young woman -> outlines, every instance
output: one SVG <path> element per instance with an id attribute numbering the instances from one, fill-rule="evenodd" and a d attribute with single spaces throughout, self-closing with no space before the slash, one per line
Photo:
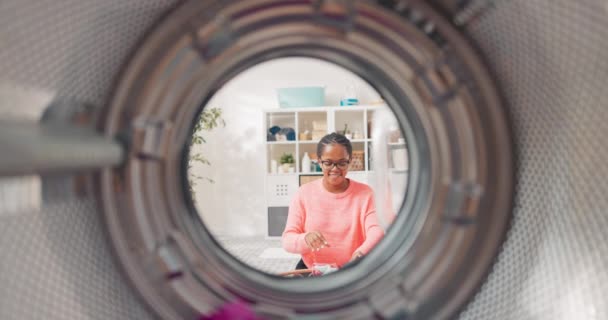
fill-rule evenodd
<path id="1" fill-rule="evenodd" d="M 322 138 L 317 145 L 318 160 L 323 170 L 323 178 L 306 184 L 300 187 L 290 204 L 286 227 L 282 235 L 282 244 L 284 249 L 289 252 L 301 254 L 303 258 L 295 269 L 305 269 L 311 267 L 313 263 L 336 263 L 339 267 L 368 253 L 384 236 L 384 232 L 378 222 L 375 208 L 373 191 L 368 185 L 346 178 L 350 161 L 352 156 L 352 146 L 349 140 L 344 136 L 336 133 L 332 133 Z"/>

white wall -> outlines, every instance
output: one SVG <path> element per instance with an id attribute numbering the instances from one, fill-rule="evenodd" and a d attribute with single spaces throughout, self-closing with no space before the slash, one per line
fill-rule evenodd
<path id="1" fill-rule="evenodd" d="M 227 126 L 204 134 L 208 142 L 193 150 L 203 153 L 212 166 L 196 165 L 192 168 L 194 174 L 205 176 L 215 180 L 214 185 L 200 180 L 195 188 L 197 205 L 203 220 L 215 235 L 226 236 L 262 236 L 265 232 L 265 195 L 264 186 L 265 164 L 264 160 L 265 146 L 265 133 L 262 110 L 266 109 L 279 108 L 275 88 L 298 86 L 326 86 L 326 105 L 338 105 L 343 91 L 347 84 L 354 83 L 357 87 L 360 104 L 367 104 L 379 101 L 381 98 L 371 86 L 351 72 L 338 66 L 320 60 L 305 58 L 285 58 L 270 61 L 256 66 L 239 75 L 229 82 L 210 100 L 208 107 L 220 107 Z"/>

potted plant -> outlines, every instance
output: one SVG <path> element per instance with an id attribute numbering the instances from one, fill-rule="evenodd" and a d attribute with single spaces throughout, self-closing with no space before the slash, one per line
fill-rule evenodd
<path id="1" fill-rule="evenodd" d="M 290 168 L 292 168 L 294 163 L 294 158 L 292 154 L 290 153 L 283 153 L 283 154 L 280 158 L 280 165 L 281 163 L 283 173 L 285 173 L 289 172 Z"/>

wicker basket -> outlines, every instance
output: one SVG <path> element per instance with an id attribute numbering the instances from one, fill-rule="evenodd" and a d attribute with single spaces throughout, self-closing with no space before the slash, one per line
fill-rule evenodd
<path id="1" fill-rule="evenodd" d="M 350 164 L 349 170 L 354 171 L 363 171 L 365 167 L 365 159 L 364 161 L 365 152 L 362 150 L 353 150 L 352 154 L 352 158 Z"/>

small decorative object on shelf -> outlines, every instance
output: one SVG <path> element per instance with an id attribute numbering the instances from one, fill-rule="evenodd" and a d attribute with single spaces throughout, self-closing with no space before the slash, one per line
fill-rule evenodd
<path id="1" fill-rule="evenodd" d="M 305 131 L 300 133 L 299 136 L 299 140 L 301 141 L 305 141 L 312 140 L 312 135 L 310 131 L 309 130 L 305 130 Z"/>
<path id="2" fill-rule="evenodd" d="M 399 128 L 391 128 L 390 132 L 389 133 L 389 142 L 392 143 L 397 143 L 401 137 L 401 132 Z"/>
<path id="3" fill-rule="evenodd" d="M 304 152 L 304 156 L 303 156 L 301 164 L 302 168 L 302 173 L 310 173 L 311 169 L 311 160 L 308 154 L 308 152 Z"/>
<path id="4" fill-rule="evenodd" d="M 290 153 L 283 153 L 283 154 L 280 159 L 281 166 L 282 170 L 282 173 L 288 173 L 293 170 L 294 159 L 292 154 Z"/>
<path id="5" fill-rule="evenodd" d="M 353 84 L 349 84 L 345 89 L 345 91 L 340 102 L 340 106 L 345 106 L 358 105 L 359 101 L 357 97 L 355 85 Z"/>
<path id="6" fill-rule="evenodd" d="M 275 134 L 276 138 L 276 141 L 295 141 L 295 130 L 292 128 L 283 127 Z"/>
<path id="7" fill-rule="evenodd" d="M 352 171 L 363 171 L 364 169 L 364 151 L 362 150 L 353 150 L 352 153 L 352 158 L 351 160 L 349 169 Z"/>
<path id="8" fill-rule="evenodd" d="M 353 138 L 352 134 L 351 133 L 350 129 L 348 129 L 348 125 L 346 122 L 344 125 L 344 131 L 343 129 L 342 133 L 347 139 L 352 140 Z"/>
<path id="9" fill-rule="evenodd" d="M 267 141 L 276 141 L 276 136 L 275 136 L 277 132 L 279 132 L 281 128 L 277 126 L 273 126 L 268 129 L 267 137 Z"/>
<path id="10" fill-rule="evenodd" d="M 295 130 L 292 128 L 286 127 L 282 128 L 278 126 L 273 126 L 268 129 L 267 137 L 267 141 L 295 141 L 296 139 Z"/>

